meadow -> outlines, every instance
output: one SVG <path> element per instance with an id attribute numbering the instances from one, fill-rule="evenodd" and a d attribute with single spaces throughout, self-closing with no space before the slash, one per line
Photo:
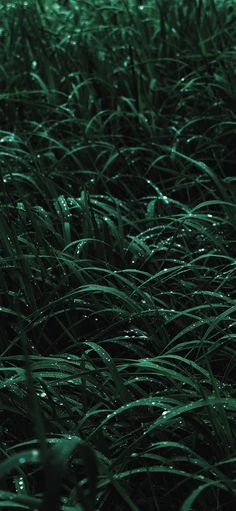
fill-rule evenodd
<path id="1" fill-rule="evenodd" d="M 0 354 L 0 510 L 13 511 L 230 511 L 236 503 L 236 177 L 235 169 L 236 85 L 236 1 L 198 0 L 128 0 L 0 1 Z"/>

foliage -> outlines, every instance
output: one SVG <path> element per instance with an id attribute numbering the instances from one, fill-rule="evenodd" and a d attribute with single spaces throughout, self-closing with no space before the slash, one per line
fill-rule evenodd
<path id="1" fill-rule="evenodd" d="M 0 3 L 0 107 L 1 119 L 0 142 L 0 213 L 1 413 L 0 508 L 51 511 L 144 511 L 196 511 L 231 510 L 236 497 L 235 451 L 236 447 L 235 350 L 235 227 L 236 223 L 235 132 L 235 6 L 233 1 L 126 0 L 105 2 L 96 0 L 54 2 L 35 0 Z"/>

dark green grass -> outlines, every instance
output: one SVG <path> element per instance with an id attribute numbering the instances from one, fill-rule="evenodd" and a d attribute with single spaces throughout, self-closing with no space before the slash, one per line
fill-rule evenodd
<path id="1" fill-rule="evenodd" d="M 0 507 L 5 510 L 80 511 L 230 511 L 236 501 L 236 398 L 235 261 L 236 189 L 235 166 L 235 47 L 235 2 L 210 0 L 185 2 L 163 0 L 106 2 L 96 0 L 57 2 L 35 0 L 0 3 L 0 256 L 1 370 L 0 391 L 1 416 Z"/>

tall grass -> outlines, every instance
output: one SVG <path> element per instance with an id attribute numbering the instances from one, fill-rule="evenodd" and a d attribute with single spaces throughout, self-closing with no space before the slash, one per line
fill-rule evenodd
<path id="1" fill-rule="evenodd" d="M 56 2 L 33 0 L 1 3 L 0 50 L 0 178 L 0 209 L 1 415 L 0 508 L 51 511 L 144 511 L 229 511 L 236 500 L 235 361 L 235 224 L 236 216 L 235 151 L 235 2 L 165 0 L 106 2 L 96 0 Z"/>

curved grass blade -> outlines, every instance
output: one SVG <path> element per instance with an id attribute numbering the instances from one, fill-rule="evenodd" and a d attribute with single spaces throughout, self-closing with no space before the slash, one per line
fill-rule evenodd
<path id="1" fill-rule="evenodd" d="M 97 466 L 96 456 L 90 446 L 83 442 L 79 438 L 75 437 L 68 440 L 67 438 L 60 441 L 50 449 L 44 469 L 45 477 L 45 491 L 43 503 L 43 511 L 60 511 L 61 507 L 61 488 L 64 476 L 68 467 L 69 460 L 75 450 L 78 450 L 81 459 L 82 459 L 87 470 L 89 491 L 88 495 L 83 494 L 82 489 L 77 488 L 78 493 L 83 505 L 84 511 L 93 511 L 95 506 L 96 498 Z"/>

